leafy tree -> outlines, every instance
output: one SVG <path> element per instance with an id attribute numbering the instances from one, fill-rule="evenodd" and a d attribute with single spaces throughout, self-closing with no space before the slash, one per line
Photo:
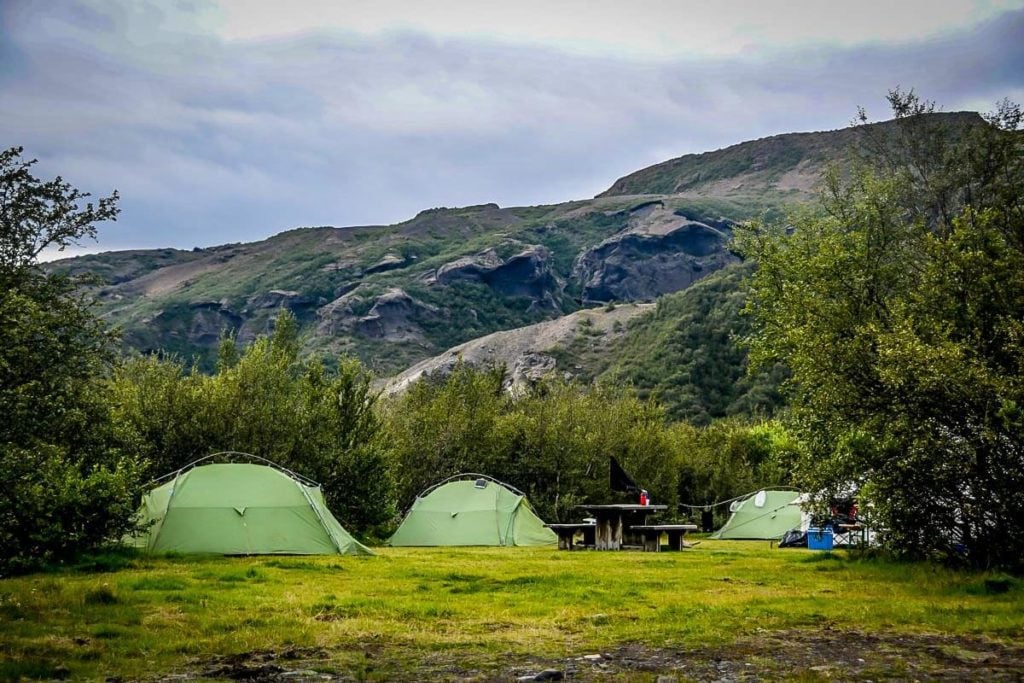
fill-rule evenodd
<path id="1" fill-rule="evenodd" d="M 692 505 L 708 505 L 723 501 L 767 487 L 792 485 L 791 472 L 799 453 L 799 444 L 780 422 L 772 421 L 751 424 L 736 418 L 717 420 L 706 426 L 697 426 L 687 423 L 675 423 L 669 430 L 670 451 L 674 457 L 674 463 L 678 470 L 678 495 L 680 502 Z M 716 508 L 715 512 L 724 517 L 728 509 Z"/>
<path id="2" fill-rule="evenodd" d="M 491 464 L 492 470 L 528 494 L 538 511 L 550 519 L 565 520 L 579 517 L 573 506 L 586 502 L 608 502 L 626 495 L 613 492 L 609 489 L 609 460 L 614 456 L 652 496 L 657 502 L 675 505 L 675 473 L 665 440 L 665 419 L 663 410 L 652 401 L 641 401 L 633 394 L 604 386 L 588 387 L 550 379 L 534 386 L 530 393 L 515 402 L 502 418 L 500 431 L 507 446 L 503 461 Z"/>
<path id="3" fill-rule="evenodd" d="M 420 491 L 442 478 L 459 472 L 474 471 L 492 475 L 524 491 L 541 515 L 551 520 L 577 517 L 576 503 L 612 500 L 608 474 L 609 458 L 615 456 L 659 502 L 676 503 L 676 469 L 667 449 L 664 411 L 652 401 L 641 401 L 631 393 L 605 386 L 589 387 L 553 380 L 539 382 L 523 395 L 512 397 L 503 390 L 503 369 L 478 370 L 460 363 L 447 378 L 424 378 L 390 404 L 387 411 L 399 487 L 399 503 L 406 508 Z"/>
<path id="4" fill-rule="evenodd" d="M 503 390 L 504 371 L 501 367 L 478 371 L 460 361 L 446 378 L 426 377 L 416 382 L 401 396 L 389 402 L 385 410 L 391 441 L 399 506 L 404 508 L 410 506 L 419 492 L 439 480 L 462 472 L 479 472 L 504 459 L 505 440 L 498 429 L 499 418 L 506 410 L 509 399 Z"/>
<path id="5" fill-rule="evenodd" d="M 276 320 L 273 336 L 258 338 L 239 354 L 231 337 L 222 340 L 217 374 L 207 375 L 194 368 L 187 370 L 180 362 L 152 357 L 132 359 L 116 371 L 112 387 L 113 409 L 124 445 L 145 456 L 151 477 L 170 472 L 210 453 L 233 450 L 262 456 L 322 483 L 328 505 L 345 526 L 355 533 L 373 533 L 377 527 L 391 520 L 394 513 L 393 488 L 383 429 L 375 407 L 377 396 L 371 385 L 371 378 L 358 361 L 343 358 L 332 372 L 317 360 L 298 361 L 297 326 L 290 312 L 282 311 Z"/>
<path id="6" fill-rule="evenodd" d="M 746 281 L 752 271 L 751 263 L 729 265 L 682 291 L 659 298 L 656 310 L 635 320 L 616 345 L 613 362 L 600 378 L 604 381 L 632 384 L 643 398 L 656 397 L 673 419 L 704 425 L 721 418 L 736 415 L 769 415 L 783 402 L 777 390 L 785 375 L 783 366 L 770 366 L 760 372 L 746 374 L 747 351 L 739 341 L 750 332 L 750 318 L 741 314 L 747 300 Z"/>
<path id="7" fill-rule="evenodd" d="M 135 461 L 110 448 L 112 428 L 99 380 L 111 360 L 110 335 L 90 311 L 88 301 L 76 293 L 76 283 L 65 277 L 47 274 L 38 266 L 38 255 L 48 247 L 63 248 L 83 238 L 95 236 L 95 223 L 117 218 L 116 194 L 82 205 L 87 196 L 59 178 L 44 183 L 32 174 L 33 161 L 23 161 L 21 147 L 0 152 L 0 416 L 0 551 L 0 571 L 26 569 L 47 562 L 62 561 L 120 535 L 129 528 L 137 469 Z"/>
<path id="8" fill-rule="evenodd" d="M 828 180 L 820 208 L 793 216 L 788 225 L 754 225 L 742 232 L 738 246 L 758 263 L 748 307 L 758 325 L 751 339 L 752 358 L 759 363 L 783 361 L 791 370 L 791 424 L 808 449 L 797 470 L 804 484 L 826 494 L 856 485 L 870 504 L 894 551 L 909 555 L 964 559 L 975 565 L 1019 565 L 1024 554 L 1013 539 L 1024 520 L 1024 431 L 1022 427 L 1024 348 L 1024 182 L 1020 107 L 1006 102 L 986 121 L 946 126 L 933 114 L 934 106 L 897 90 L 889 95 L 896 118 L 896 134 L 875 145 L 871 163 L 844 177 L 835 172 Z"/>

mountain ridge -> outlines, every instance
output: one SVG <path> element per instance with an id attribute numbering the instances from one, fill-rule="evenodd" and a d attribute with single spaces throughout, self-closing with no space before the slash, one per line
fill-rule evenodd
<path id="1" fill-rule="evenodd" d="M 852 153 L 850 143 L 860 131 L 844 130 L 820 133 L 790 133 L 669 160 L 624 176 L 597 197 L 541 206 L 501 207 L 493 203 L 425 209 L 406 221 L 388 226 L 312 227 L 287 230 L 263 240 L 190 250 L 137 250 L 82 256 L 46 265 L 69 274 L 93 271 L 103 281 L 91 290 L 101 315 L 122 328 L 126 346 L 144 353 L 157 351 L 177 354 L 210 368 L 220 337 L 233 332 L 241 343 L 270 330 L 278 309 L 292 310 L 298 320 L 305 353 L 355 355 L 381 376 L 390 376 L 451 348 L 489 334 L 551 320 L 606 302 L 648 302 L 684 289 L 738 260 L 728 249 L 735 223 L 806 201 L 811 195 L 810 180 L 830 162 L 844 162 Z M 982 120 L 976 114 L 939 115 L 951 122 Z M 893 124 L 871 124 L 883 132 Z"/>
<path id="2" fill-rule="evenodd" d="M 670 194 L 695 197 L 706 196 L 744 196 L 750 192 L 773 191 L 808 198 L 826 163 L 834 161 L 842 163 L 850 161 L 846 155 L 835 156 L 836 147 L 854 151 L 861 136 L 866 133 L 887 135 L 895 132 L 895 120 L 859 125 L 825 131 L 783 133 L 737 143 L 716 150 L 683 155 L 644 168 L 617 179 L 609 188 L 595 197 L 606 197 L 638 194 L 638 189 L 655 194 Z M 967 126 L 982 124 L 984 120 L 978 112 L 960 111 L 928 114 L 928 118 L 942 121 L 944 125 Z M 720 187 L 715 184 L 725 180 L 732 181 L 732 186 Z M 821 141 L 827 138 L 831 139 L 829 147 L 823 147 Z"/>

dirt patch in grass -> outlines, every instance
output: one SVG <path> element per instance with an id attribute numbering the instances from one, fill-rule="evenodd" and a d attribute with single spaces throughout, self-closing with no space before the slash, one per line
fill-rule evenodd
<path id="1" fill-rule="evenodd" d="M 1010 645 L 982 638 L 956 637 L 933 634 L 887 634 L 824 628 L 818 631 L 789 631 L 765 633 L 744 637 L 729 646 L 683 650 L 649 649 L 634 645 L 622 646 L 596 660 L 584 660 L 578 667 L 574 680 L 589 681 L 606 673 L 675 675 L 680 681 L 759 681 L 793 677 L 805 680 L 972 680 L 1019 681 L 1024 675 L 1024 647 L 1018 644 Z"/>
<path id="2" fill-rule="evenodd" d="M 543 659 L 507 654 L 481 658 L 454 652 L 428 654 L 401 648 L 375 645 L 345 649 L 347 656 L 320 648 L 291 648 L 278 652 L 262 651 L 219 657 L 199 662 L 193 673 L 169 677 L 178 680 L 194 678 L 248 681 L 378 680 L 397 681 L 433 680 L 468 681 L 520 681 L 544 672 L 558 672 L 566 681 L 651 681 L 660 680 L 738 682 L 788 679 L 807 680 L 839 680 L 1020 681 L 1024 676 L 1024 645 L 981 638 L 932 634 L 890 634 L 825 628 L 819 630 L 766 632 L 743 637 L 728 646 L 682 649 L 652 648 L 637 644 L 625 644 L 606 650 L 583 651 L 562 659 Z M 352 654 L 361 662 L 353 666 Z"/>
<path id="3" fill-rule="evenodd" d="M 319 648 L 302 648 L 292 647 L 279 652 L 269 651 L 261 651 L 242 653 L 215 657 L 202 662 L 201 678 L 208 679 L 246 681 L 325 679 L 318 672 L 308 667 L 316 663 L 323 663 L 329 659 L 328 652 Z M 335 677 L 327 675 L 328 679 Z"/>

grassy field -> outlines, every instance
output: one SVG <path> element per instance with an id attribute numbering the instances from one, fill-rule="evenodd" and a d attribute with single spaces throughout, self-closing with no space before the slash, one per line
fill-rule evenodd
<path id="1" fill-rule="evenodd" d="M 1024 672 L 1024 585 L 1001 575 L 954 572 L 937 567 L 770 548 L 768 543 L 706 541 L 684 554 L 561 552 L 551 549 L 383 549 L 373 558 L 321 557 L 139 557 L 113 572 L 79 570 L 0 580 L 0 679 L 41 677 L 151 679 L 174 675 L 207 679 L 335 676 L 354 680 L 503 679 L 555 668 L 576 680 L 654 680 L 658 673 L 686 679 L 796 679 L 913 677 L 1016 678 Z"/>

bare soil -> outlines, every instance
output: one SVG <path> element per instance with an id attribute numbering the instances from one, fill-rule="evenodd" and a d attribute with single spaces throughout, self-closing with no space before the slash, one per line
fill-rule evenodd
<path id="1" fill-rule="evenodd" d="M 289 648 L 279 652 L 252 652 L 195 662 L 195 668 L 188 673 L 163 676 L 158 680 L 313 681 L 346 681 L 369 680 L 404 681 L 438 680 L 467 682 L 518 681 L 546 672 L 539 680 L 594 681 L 713 681 L 721 683 L 787 680 L 891 681 L 1024 681 L 1024 641 L 1017 639 L 1006 642 L 979 637 L 958 637 L 936 634 L 892 634 L 832 629 L 827 626 L 815 631 L 790 631 L 755 633 L 727 646 L 685 649 L 653 648 L 627 643 L 606 652 L 583 652 L 559 661 L 509 655 L 483 665 L 465 661 L 458 653 L 426 654 L 373 644 L 347 651 L 345 660 L 323 648 Z M 352 655 L 356 653 L 358 664 L 352 665 Z"/>

